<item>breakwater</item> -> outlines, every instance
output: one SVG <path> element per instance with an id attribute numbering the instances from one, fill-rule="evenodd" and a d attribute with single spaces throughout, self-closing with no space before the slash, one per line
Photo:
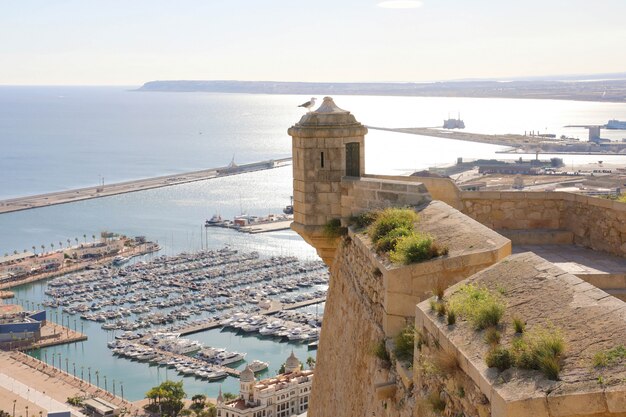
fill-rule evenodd
<path id="1" fill-rule="evenodd" d="M 110 184 L 100 184 L 95 186 L 50 193 L 0 200 L 0 214 L 5 213 L 79 201 L 127 193 L 182 184 L 233 175 L 281 167 L 289 164 L 293 158 L 282 158 L 246 164 L 236 165 L 232 163 L 228 166 L 209 169 L 136 180 Z"/>

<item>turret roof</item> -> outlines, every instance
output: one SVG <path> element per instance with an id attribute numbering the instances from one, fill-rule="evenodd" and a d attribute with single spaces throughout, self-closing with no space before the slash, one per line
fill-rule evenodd
<path id="1" fill-rule="evenodd" d="M 254 373 L 248 364 L 245 369 L 241 372 L 240 377 L 240 381 L 243 382 L 251 382 L 255 381 L 255 377 Z"/>

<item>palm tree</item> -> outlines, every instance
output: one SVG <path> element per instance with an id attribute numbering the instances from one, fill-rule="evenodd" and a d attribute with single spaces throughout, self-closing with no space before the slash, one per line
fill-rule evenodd
<path id="1" fill-rule="evenodd" d="M 306 361 L 306 362 L 310 369 L 313 369 L 315 367 L 316 361 L 312 356 L 309 356 Z"/>
<path id="2" fill-rule="evenodd" d="M 34 253 L 36 254 L 36 246 L 33 245 L 31 248 L 32 248 Z"/>
<path id="3" fill-rule="evenodd" d="M 71 241 L 68 237 L 67 241 L 68 249 L 70 247 Z"/>
<path id="4" fill-rule="evenodd" d="M 83 234 L 83 237 L 86 244 L 86 239 L 87 235 L 85 234 Z"/>
<path id="5" fill-rule="evenodd" d="M 95 234 L 92 234 L 92 238 L 95 244 L 96 237 Z"/>
<path id="6" fill-rule="evenodd" d="M 14 255 L 17 255 L 18 253 L 17 249 L 16 251 L 15 249 L 13 252 Z"/>
<path id="7" fill-rule="evenodd" d="M 62 241 L 59 241 L 59 247 L 62 248 L 63 246 L 63 245 Z"/>
<path id="8" fill-rule="evenodd" d="M 78 239 L 76 236 L 74 239 L 76 242 L 77 245 L 78 243 Z"/>
<path id="9" fill-rule="evenodd" d="M 51 250 L 54 251 L 54 243 L 51 243 L 50 246 L 51 246 Z"/>
<path id="10" fill-rule="evenodd" d="M 45 245 L 42 244 L 41 246 L 42 250 L 42 256 L 45 251 Z"/>

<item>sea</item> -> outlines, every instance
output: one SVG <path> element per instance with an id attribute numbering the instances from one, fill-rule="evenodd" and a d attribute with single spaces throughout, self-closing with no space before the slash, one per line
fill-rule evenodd
<path id="1" fill-rule="evenodd" d="M 242 163 L 291 156 L 291 141 L 287 131 L 305 112 L 296 106 L 310 98 L 302 96 L 201 93 L 138 92 L 132 87 L 1 87 L 0 92 L 0 200 L 9 198 L 156 176 Z M 185 251 L 228 246 L 244 251 L 259 251 L 263 256 L 292 255 L 304 259 L 317 259 L 316 252 L 291 230 L 249 236 L 232 230 L 212 228 L 206 237 L 202 223 L 216 213 L 227 219 L 241 213 L 260 215 L 281 212 L 292 196 L 292 171 L 287 167 L 0 215 L 0 254 L 61 245 L 105 230 L 132 236 L 143 235 L 161 245 L 161 254 L 171 255 Z M 570 136 L 586 140 L 587 130 L 566 125 L 604 124 L 610 119 L 626 120 L 626 104 L 544 100 L 362 96 L 333 96 L 338 106 L 351 112 L 364 125 L 389 128 L 441 126 L 443 119 L 460 115 L 470 132 L 491 134 L 535 132 Z M 535 155 L 500 155 L 503 147 L 370 129 L 365 141 L 366 173 L 404 175 L 415 171 L 454 163 L 458 159 L 531 157 Z M 166 378 L 179 379 L 172 371 L 114 357 L 105 346 L 113 335 L 100 329 L 100 324 L 77 320 L 90 339 L 85 342 L 49 348 L 32 353 L 41 358 L 67 358 L 69 371 L 83 372 L 107 376 L 110 391 L 113 380 L 123 385 L 125 398 L 140 400 L 148 389 Z M 303 361 L 315 353 L 302 346 L 240 336 L 217 329 L 189 336 L 208 345 L 248 352 L 248 357 L 270 361 L 270 372 L 276 371 L 292 350 Z M 229 378 L 217 384 L 184 377 L 185 390 L 191 394 L 202 393 L 214 398 L 220 386 L 223 391 L 238 392 L 238 379 Z M 45 281 L 16 288 L 17 303 L 39 303 L 44 299 Z M 560 156 L 566 164 L 602 161 L 626 166 L 626 156 Z M 626 131 L 603 131 L 602 136 L 617 140 L 626 137 Z"/>

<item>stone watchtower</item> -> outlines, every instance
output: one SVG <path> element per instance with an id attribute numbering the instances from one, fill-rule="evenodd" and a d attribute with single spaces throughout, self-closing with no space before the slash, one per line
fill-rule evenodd
<path id="1" fill-rule="evenodd" d="M 341 218 L 341 183 L 343 177 L 360 177 L 364 175 L 364 137 L 368 129 L 357 121 L 351 113 L 338 107 L 331 97 L 325 97 L 321 106 L 317 110 L 306 113 L 288 132 L 292 140 L 294 207 L 294 221 L 291 228 L 299 233 L 306 241 L 317 249 L 320 256 L 330 265 L 334 252 L 334 247 L 323 234 L 324 226 L 331 220 Z"/>

